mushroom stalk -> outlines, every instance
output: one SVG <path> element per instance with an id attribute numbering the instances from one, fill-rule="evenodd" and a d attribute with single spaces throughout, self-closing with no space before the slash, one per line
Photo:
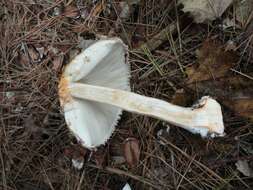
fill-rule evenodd
<path id="1" fill-rule="evenodd" d="M 65 67 L 59 83 L 59 94 L 61 106 L 63 109 L 65 119 L 68 127 L 82 145 L 91 149 L 103 144 L 108 140 L 115 129 L 122 112 L 124 110 L 149 116 L 163 120 L 175 125 L 183 128 L 195 134 L 199 134 L 203 137 L 211 136 L 212 137 L 224 135 L 224 129 L 221 108 L 218 102 L 207 96 L 203 97 L 195 106 L 186 108 L 174 105 L 165 101 L 140 95 L 130 92 L 130 86 L 129 82 L 130 74 L 130 68 L 128 62 L 128 52 L 127 48 L 121 40 L 117 38 L 103 39 L 99 40 L 79 54 Z"/>
<path id="2" fill-rule="evenodd" d="M 222 119 L 222 115 L 221 108 L 218 102 L 211 98 L 207 96 L 203 97 L 198 103 L 192 107 L 187 108 L 174 105 L 165 101 L 153 98 L 140 95 L 135 93 L 122 90 L 114 89 L 106 87 L 96 86 L 74 82 L 69 84 L 68 89 L 71 96 L 81 99 L 84 99 L 112 105 L 123 109 L 127 111 L 149 116 L 163 120 L 168 122 L 174 125 L 181 127 L 190 131 L 194 133 L 198 133 L 204 137 L 210 134 L 213 136 L 222 136 L 224 128 Z"/>

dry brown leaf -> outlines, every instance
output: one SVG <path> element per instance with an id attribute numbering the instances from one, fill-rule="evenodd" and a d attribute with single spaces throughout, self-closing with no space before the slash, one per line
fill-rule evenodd
<path id="1" fill-rule="evenodd" d="M 186 12 L 190 12 L 194 19 L 196 23 L 202 23 L 209 20 L 211 21 L 216 19 L 216 18 L 220 17 L 232 2 L 234 0 L 180 0 L 179 2 L 183 4 L 184 6 L 183 11 Z"/>
<path id="2" fill-rule="evenodd" d="M 250 118 L 253 122 L 253 97 L 251 93 L 251 96 L 245 97 L 236 97 L 233 102 L 231 101 L 225 101 L 225 104 L 229 107 L 230 107 L 234 110 L 236 110 L 237 114 L 243 116 Z"/>
<path id="3" fill-rule="evenodd" d="M 139 143 L 137 139 L 135 138 L 128 138 L 125 140 L 124 147 L 124 155 L 127 162 L 129 166 L 129 167 L 133 168 L 134 167 L 138 164 L 140 156 L 140 152 Z"/>
<path id="4" fill-rule="evenodd" d="M 225 47 L 217 40 L 212 39 L 208 39 L 203 42 L 201 49 L 197 52 L 198 60 L 199 65 L 194 67 L 188 68 L 186 71 L 187 74 L 189 79 L 187 83 L 189 84 L 191 83 L 198 82 L 211 79 L 216 80 L 217 78 L 226 76 L 230 69 L 234 64 L 237 60 L 237 57 L 235 53 L 231 51 L 225 51 Z"/>
<path id="5" fill-rule="evenodd" d="M 198 82 L 197 81 L 195 85 L 191 84 L 187 86 L 195 91 L 201 92 L 217 98 L 221 103 L 229 108 L 234 111 L 235 114 L 251 119 L 253 122 L 253 91 L 252 87 L 253 85 L 253 81 L 239 75 L 235 76 L 229 76 L 220 78 L 216 80 L 210 80 L 206 81 Z"/>
<path id="6" fill-rule="evenodd" d="M 252 88 L 253 84 L 253 80 L 250 80 L 245 77 L 241 75 L 236 75 L 230 70 L 236 61 L 237 59 L 236 52 L 226 51 L 222 44 L 216 40 L 207 39 L 203 44 L 198 54 L 198 66 L 187 68 L 186 73 L 188 74 L 188 78 L 186 82 L 187 87 L 197 92 L 204 93 L 217 98 L 222 104 L 233 110 L 235 114 L 245 117 L 250 118 L 253 122 L 253 90 Z M 249 73 L 250 77 L 253 75 Z"/>
<path id="7" fill-rule="evenodd" d="M 183 89 L 180 89 L 176 91 L 173 96 L 171 102 L 172 103 L 176 105 L 183 106 L 187 106 L 193 103 L 190 101 L 194 98 L 193 97 Z"/>

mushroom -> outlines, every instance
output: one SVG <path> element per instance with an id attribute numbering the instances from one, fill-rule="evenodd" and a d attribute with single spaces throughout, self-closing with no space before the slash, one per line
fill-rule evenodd
<path id="1" fill-rule="evenodd" d="M 203 137 L 224 136 L 224 128 L 221 107 L 217 101 L 207 96 L 202 97 L 198 103 L 191 107 L 186 108 L 175 105 L 162 100 L 144 96 L 131 92 L 129 83 L 130 71 L 128 63 L 128 53 L 127 48 L 121 40 L 117 38 L 110 39 L 102 39 L 93 44 L 78 55 L 65 67 L 59 83 L 59 94 L 61 106 L 63 110 L 66 122 L 69 128 L 83 146 L 91 149 L 105 143 L 109 138 L 113 132 L 123 110 L 149 116 L 163 120 L 175 125 L 183 128 L 195 134 L 199 134 Z"/>

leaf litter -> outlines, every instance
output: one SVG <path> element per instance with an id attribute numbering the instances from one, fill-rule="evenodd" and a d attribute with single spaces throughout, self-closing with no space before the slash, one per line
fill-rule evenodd
<path id="1" fill-rule="evenodd" d="M 224 12 L 229 6 L 233 1 L 234 0 L 180 0 L 179 3 L 182 3 L 184 6 L 183 11 L 186 12 L 190 12 L 190 13 L 193 17 L 196 23 L 202 23 L 206 21 L 211 21 L 221 17 Z"/>
<path id="2" fill-rule="evenodd" d="M 188 22 L 182 13 L 176 11 L 175 1 L 158 0 L 156 4 L 152 1 L 121 1 L 121 9 L 117 8 L 118 2 L 104 1 L 75 1 L 33 2 L 24 4 L 6 1 L 0 10 L 1 30 L 1 65 L 0 88 L 4 93 L 0 94 L 1 103 L 0 108 L 2 115 L 0 133 L 1 141 L 0 157 L 6 160 L 1 170 L 3 188 L 16 189 L 77 189 L 115 189 L 118 183 L 128 181 L 134 189 L 206 189 L 223 187 L 228 188 L 246 186 L 253 186 L 249 178 L 239 178 L 244 175 L 250 177 L 250 166 L 252 158 L 252 150 L 250 143 L 252 139 L 251 122 L 233 116 L 224 108 L 224 118 L 228 128 L 238 127 L 228 131 L 228 136 L 213 141 L 200 139 L 173 127 L 165 128 L 164 124 L 154 119 L 124 113 L 114 137 L 107 144 L 94 154 L 87 150 L 80 149 L 67 130 L 64 120 L 59 110 L 59 104 L 57 96 L 57 76 L 71 56 L 71 52 L 78 53 L 82 47 L 75 48 L 83 39 L 84 49 L 92 42 L 87 32 L 103 35 L 121 36 L 129 45 L 147 40 L 150 55 L 162 62 L 166 74 L 162 78 L 156 70 L 145 78 L 140 79 L 150 61 L 145 56 L 130 49 L 133 91 L 150 96 L 162 98 L 166 100 L 171 99 L 178 105 L 191 105 L 195 95 L 204 94 L 211 95 L 235 114 L 252 119 L 252 80 L 246 76 L 252 76 L 250 55 L 252 55 L 252 28 L 251 15 L 240 16 L 237 11 L 234 19 L 229 1 L 219 1 L 224 3 L 213 7 L 216 11 L 211 11 L 208 5 L 191 3 L 200 1 L 182 1 L 185 5 L 183 10 L 193 15 L 195 22 L 207 22 L 211 25 L 198 25 L 194 24 L 181 26 L 181 21 Z M 222 16 L 242 24 L 241 32 L 229 27 L 217 32 L 218 25 L 212 21 Z M 182 78 L 174 58 L 169 58 L 177 52 L 177 59 L 181 61 L 188 76 L 187 80 Z M 175 44 L 173 54 L 167 37 L 170 31 Z M 237 177 L 229 170 L 231 166 L 242 173 Z M 202 35 L 202 31 L 217 35 L 213 38 Z M 200 45 L 202 46 L 196 54 L 194 50 Z M 126 131 L 130 128 L 134 131 L 131 135 Z M 90 166 L 89 162 L 94 162 L 98 167 Z M 199 29 L 197 35 L 191 32 L 195 29 Z M 227 38 L 232 39 L 232 43 L 226 43 Z M 156 52 L 164 52 L 165 58 Z M 242 42 L 238 37 L 244 37 Z M 195 65 L 195 55 L 198 61 Z M 202 6 L 199 12 L 198 6 Z M 177 25 L 171 23 L 177 21 Z M 124 141 L 129 138 L 133 140 Z"/>
<path id="3" fill-rule="evenodd" d="M 76 170 L 81 170 L 83 168 L 85 160 L 85 156 L 87 152 L 87 150 L 81 146 L 79 145 L 72 145 L 70 146 L 65 148 L 64 151 L 64 155 L 70 159 L 74 168 L 78 169 Z"/>
<path id="4" fill-rule="evenodd" d="M 218 41 L 214 39 L 207 39 L 202 43 L 202 47 L 198 50 L 197 54 L 198 60 L 198 64 L 187 68 L 186 71 L 188 78 L 186 82 L 187 87 L 195 91 L 210 95 L 218 98 L 218 100 L 233 111 L 234 113 L 248 118 L 253 119 L 253 93 L 252 89 L 253 81 L 248 79 L 244 76 L 235 74 L 232 69 L 236 67 L 237 62 L 239 59 L 236 51 L 234 51 L 234 46 L 232 49 Z"/>
<path id="5" fill-rule="evenodd" d="M 132 138 L 127 138 L 124 143 L 124 154 L 126 161 L 128 164 L 130 168 L 132 168 L 138 165 L 140 157 L 140 149 L 138 140 L 136 138 L 130 137 Z"/>

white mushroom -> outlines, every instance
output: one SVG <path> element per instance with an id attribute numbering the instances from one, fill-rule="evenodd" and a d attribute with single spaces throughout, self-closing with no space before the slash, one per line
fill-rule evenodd
<path id="1" fill-rule="evenodd" d="M 131 92 L 129 82 L 130 71 L 127 58 L 128 60 L 127 48 L 120 39 L 115 38 L 100 40 L 89 47 L 73 59 L 65 68 L 59 83 L 59 93 L 61 105 L 63 109 L 67 125 L 81 143 L 88 148 L 94 148 L 106 142 L 113 132 L 122 111 L 124 110 L 150 116 L 156 118 L 163 120 L 192 132 L 199 134 L 203 137 L 209 135 L 212 137 L 219 136 L 223 136 L 224 130 L 221 108 L 218 102 L 208 96 L 202 97 L 198 104 L 190 108 L 186 108 L 174 105 L 158 99 L 144 96 Z"/>

